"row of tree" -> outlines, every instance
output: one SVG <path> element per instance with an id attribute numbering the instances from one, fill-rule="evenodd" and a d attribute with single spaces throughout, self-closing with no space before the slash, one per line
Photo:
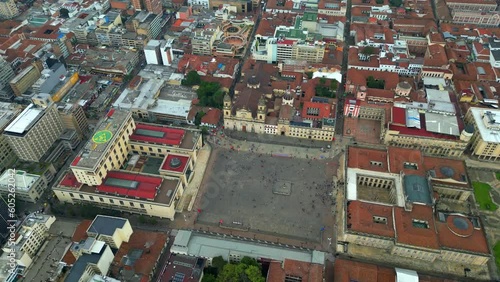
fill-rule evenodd
<path id="1" fill-rule="evenodd" d="M 221 87 L 220 83 L 216 82 L 210 82 L 202 81 L 200 75 L 194 70 L 189 72 L 181 82 L 182 85 L 187 86 L 198 86 L 197 94 L 199 101 L 199 105 L 202 106 L 217 108 L 221 109 L 223 105 L 223 101 L 225 93 Z"/>
<path id="2" fill-rule="evenodd" d="M 212 266 L 205 269 L 203 277 L 202 282 L 265 282 L 265 278 L 262 273 L 262 268 L 256 260 L 249 257 L 243 257 L 240 262 L 236 264 L 227 262 L 220 256 L 212 259 Z"/>

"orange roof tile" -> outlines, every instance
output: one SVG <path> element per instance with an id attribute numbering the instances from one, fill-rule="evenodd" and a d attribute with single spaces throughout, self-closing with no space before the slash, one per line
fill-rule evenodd
<path id="1" fill-rule="evenodd" d="M 439 249 L 439 243 L 437 234 L 434 228 L 435 224 L 433 213 L 433 208 L 430 206 L 413 204 L 412 211 L 407 211 L 401 207 L 394 207 L 394 212 L 396 231 L 397 236 L 396 237 L 397 243 L 433 249 Z M 421 227 L 419 223 L 427 224 L 427 228 Z"/>
<path id="2" fill-rule="evenodd" d="M 304 282 L 319 282 L 323 281 L 323 266 L 321 265 L 304 262 L 295 260 L 285 259 L 282 267 L 281 262 L 275 261 L 271 261 L 268 272 L 267 282 L 280 282 L 284 281 L 287 276 L 299 277 Z"/>
<path id="3" fill-rule="evenodd" d="M 371 234 L 379 236 L 393 238 L 395 235 L 393 217 L 393 208 L 392 206 L 370 203 L 359 201 L 350 201 L 347 205 L 347 228 L 351 231 L 368 234 Z M 375 223 L 375 218 L 384 219 L 379 223 Z"/>
<path id="4" fill-rule="evenodd" d="M 147 277 L 152 274 L 152 272 L 158 262 L 161 254 L 166 247 L 168 237 L 165 233 L 140 230 L 134 230 L 128 242 L 124 242 L 120 247 L 116 253 L 112 264 L 111 271 L 115 277 L 120 277 L 120 270 L 125 267 L 123 257 L 127 256 L 132 251 L 137 250 L 141 250 L 142 252 L 141 256 L 135 261 L 131 268 L 136 274 Z"/>

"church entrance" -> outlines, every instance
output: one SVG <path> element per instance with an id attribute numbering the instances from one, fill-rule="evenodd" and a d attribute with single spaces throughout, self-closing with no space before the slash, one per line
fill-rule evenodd
<path id="1" fill-rule="evenodd" d="M 244 132 L 248 131 L 246 129 L 246 125 L 242 125 L 242 131 Z"/>

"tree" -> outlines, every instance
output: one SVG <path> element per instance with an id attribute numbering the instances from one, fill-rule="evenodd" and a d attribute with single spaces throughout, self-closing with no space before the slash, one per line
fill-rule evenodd
<path id="1" fill-rule="evenodd" d="M 334 79 L 332 79 L 330 83 L 330 90 L 332 91 L 336 91 L 338 88 L 338 81 Z"/>
<path id="2" fill-rule="evenodd" d="M 259 266 L 258 262 L 254 259 L 247 256 L 246 256 L 241 259 L 240 263 L 250 266 L 254 266 L 259 267 Z"/>
<path id="3" fill-rule="evenodd" d="M 319 80 L 319 82 L 321 85 L 325 85 L 326 81 L 327 80 L 323 77 L 322 76 Z"/>
<path id="4" fill-rule="evenodd" d="M 365 46 L 361 52 L 361 54 L 369 56 L 370 55 L 374 54 L 375 50 L 374 47 L 370 46 L 366 46 L 366 48 Z"/>
<path id="5" fill-rule="evenodd" d="M 312 79 L 313 77 L 313 72 L 305 72 L 305 73 L 308 78 L 308 79 Z"/>
<path id="6" fill-rule="evenodd" d="M 253 265 L 249 265 L 248 268 L 245 269 L 245 274 L 248 279 L 252 282 L 265 282 L 265 280 L 263 276 L 262 275 L 261 269 L 257 266 Z"/>
<path id="7" fill-rule="evenodd" d="M 216 282 L 216 277 L 212 274 L 205 274 L 202 279 L 202 282 Z"/>
<path id="8" fill-rule="evenodd" d="M 383 89 L 385 88 L 385 82 L 384 80 L 380 80 L 376 79 L 372 76 L 368 76 L 366 80 L 367 86 L 368 88 Z"/>
<path id="9" fill-rule="evenodd" d="M 232 264 L 226 264 L 218 275 L 217 280 L 217 282 L 239 282 L 241 275 L 242 274 L 244 270 L 240 265 Z"/>
<path id="10" fill-rule="evenodd" d="M 191 70 L 181 82 L 181 84 L 187 86 L 200 85 L 201 81 L 201 78 L 197 71 Z"/>
<path id="11" fill-rule="evenodd" d="M 221 109 L 223 105 L 223 100 L 225 92 L 221 88 L 220 84 L 217 82 L 208 82 L 202 81 L 197 91 L 198 98 L 199 100 L 199 104 L 202 106 L 212 107 Z"/>
<path id="12" fill-rule="evenodd" d="M 65 8 L 62 8 L 59 10 L 60 18 L 67 19 L 69 18 L 69 10 Z"/>
<path id="13" fill-rule="evenodd" d="M 199 126 L 201 123 L 201 121 L 203 117 L 206 114 L 202 111 L 198 112 L 197 112 L 195 116 L 194 124 L 197 126 Z"/>
<path id="14" fill-rule="evenodd" d="M 222 256 L 217 256 L 212 259 L 212 266 L 217 269 L 217 275 L 221 272 L 223 268 L 227 263 L 223 258 Z"/>
<path id="15" fill-rule="evenodd" d="M 389 2 L 390 6 L 395 7 L 401 7 L 401 6 L 403 2 L 403 0 L 389 0 Z"/>
<path id="16" fill-rule="evenodd" d="M 376 0 L 376 4 L 384 4 L 384 0 Z"/>

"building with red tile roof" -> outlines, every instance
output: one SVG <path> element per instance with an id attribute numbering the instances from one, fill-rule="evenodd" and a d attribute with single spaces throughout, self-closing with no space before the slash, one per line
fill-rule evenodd
<path id="1" fill-rule="evenodd" d="M 161 232 L 156 232 L 141 230 L 134 230 L 128 241 L 121 244 L 120 248 L 117 251 L 110 269 L 113 276 L 121 281 L 151 281 L 154 273 L 158 267 L 161 257 L 166 250 L 168 239 L 168 234 Z"/>
<path id="2" fill-rule="evenodd" d="M 299 279 L 303 282 L 323 282 L 323 265 L 316 264 L 293 260 L 289 259 L 285 259 L 284 262 L 275 261 L 271 261 L 268 270 L 266 282 L 282 282 L 287 280 L 287 278 Z"/>
<path id="3" fill-rule="evenodd" d="M 302 72 L 280 71 L 276 66 L 247 59 L 242 69 L 243 81 L 235 85 L 235 94 L 232 100 L 227 94 L 224 99 L 223 111 L 225 128 L 239 131 L 282 135 L 300 138 L 329 141 L 333 139 L 335 120 L 335 98 L 323 97 L 316 97 L 316 88 L 320 87 L 318 78 L 311 79 L 303 83 L 306 78 Z M 326 84 L 326 89 L 331 84 Z"/>
<path id="4" fill-rule="evenodd" d="M 394 255 L 431 261 L 438 260 L 450 260 L 456 263 L 469 263 L 483 266 L 489 259 L 489 250 L 484 231 L 479 218 L 451 212 L 439 210 L 438 203 L 466 203 L 472 192 L 471 187 L 466 175 L 465 161 L 454 159 L 426 156 L 420 150 L 391 147 L 385 150 L 357 147 L 349 147 L 347 151 L 346 176 L 346 193 L 347 203 L 344 207 L 345 213 L 343 225 L 339 227 L 339 241 L 385 249 Z"/>

